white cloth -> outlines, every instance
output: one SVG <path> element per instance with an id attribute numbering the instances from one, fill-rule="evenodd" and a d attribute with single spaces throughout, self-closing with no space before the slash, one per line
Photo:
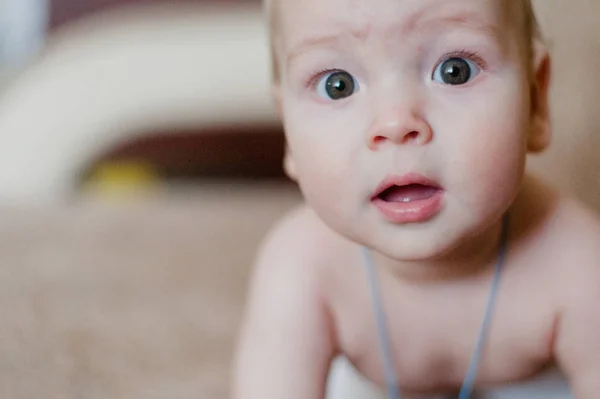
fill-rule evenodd
<path id="1" fill-rule="evenodd" d="M 557 370 L 551 370 L 527 382 L 478 393 L 477 399 L 573 399 L 568 383 L 562 374 Z M 360 374 L 347 359 L 340 357 L 333 362 L 329 377 L 326 399 L 387 399 L 387 394 L 384 389 L 373 384 Z M 439 396 L 434 397 L 418 398 L 402 396 L 402 399 L 447 399 Z"/>

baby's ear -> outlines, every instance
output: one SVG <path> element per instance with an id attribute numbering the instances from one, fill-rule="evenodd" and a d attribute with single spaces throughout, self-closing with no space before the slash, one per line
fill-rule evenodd
<path id="1" fill-rule="evenodd" d="M 529 152 L 538 153 L 543 151 L 549 146 L 551 139 L 549 89 L 551 78 L 551 58 L 545 46 L 538 42 L 534 47 L 533 72 L 531 82 L 531 128 L 528 140 L 528 148 Z"/>
<path id="2" fill-rule="evenodd" d="M 297 176 L 295 163 L 291 155 L 291 153 L 288 147 L 286 147 L 283 163 L 284 171 L 289 178 L 293 181 L 297 181 Z"/>

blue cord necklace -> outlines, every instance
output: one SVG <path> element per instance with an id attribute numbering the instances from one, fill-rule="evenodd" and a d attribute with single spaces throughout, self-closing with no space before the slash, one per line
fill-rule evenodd
<path id="1" fill-rule="evenodd" d="M 383 365 L 389 399 L 401 399 L 397 375 L 392 358 L 391 343 L 386 319 L 384 313 L 380 290 L 375 272 L 375 267 L 369 250 L 363 247 L 363 252 L 372 298 Z M 503 217 L 500 246 L 489 296 L 483 320 L 478 337 L 475 349 L 459 394 L 458 399 L 468 399 L 472 393 L 483 348 L 491 320 L 502 269 L 506 252 L 508 237 L 508 216 Z"/>

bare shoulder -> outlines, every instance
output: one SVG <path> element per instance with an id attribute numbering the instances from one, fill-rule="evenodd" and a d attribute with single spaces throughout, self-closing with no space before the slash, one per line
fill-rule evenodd
<path id="1" fill-rule="evenodd" d="M 335 341 L 329 309 L 323 295 L 324 291 L 320 267 L 325 252 L 326 242 L 332 238 L 314 214 L 304 206 L 292 211 L 274 225 L 264 240 L 257 255 L 249 287 L 249 293 L 239 334 L 235 365 L 234 399 L 268 397 L 313 398 L 323 397 L 328 367 L 335 351 Z M 296 387 L 291 393 L 289 387 Z"/>
<path id="2" fill-rule="evenodd" d="M 285 269 L 287 272 L 300 271 L 304 276 L 315 276 L 335 260 L 335 256 L 345 247 L 350 245 L 347 241 L 329 229 L 309 207 L 302 205 L 291 210 L 271 228 L 260 247 L 258 252 L 257 267 Z"/>
<path id="3" fill-rule="evenodd" d="M 560 258 L 564 261 L 574 264 L 578 264 L 582 267 L 574 268 L 570 271 L 575 272 L 577 269 L 585 273 L 594 271 L 596 272 L 600 271 L 600 213 L 588 206 L 574 199 L 564 197 L 559 199 L 551 225 L 551 231 L 552 243 L 562 255 Z"/>
<path id="4" fill-rule="evenodd" d="M 560 288 L 558 315 L 558 322 L 556 326 L 554 351 L 559 364 L 568 377 L 575 397 L 588 398 L 596 397 L 600 379 L 600 314 L 597 309 L 600 298 L 600 220 L 598 212 L 572 199 L 562 199 L 557 207 L 551 235 L 556 249 L 556 285 Z"/>
<path id="5" fill-rule="evenodd" d="M 576 200 L 568 198 L 559 198 L 553 216 L 549 224 L 549 230 L 544 250 L 544 258 L 553 265 L 553 279 L 560 295 L 560 302 L 563 309 L 577 310 L 583 307 L 595 306 L 600 297 L 600 217 L 598 212 L 586 205 Z"/>
<path id="6" fill-rule="evenodd" d="M 277 310 L 287 314 L 283 309 L 291 310 L 302 308 L 323 314 L 327 313 L 327 306 L 325 295 L 327 291 L 326 276 L 329 268 L 336 263 L 336 254 L 344 253 L 335 249 L 344 243 L 334 232 L 330 231 L 312 210 L 304 205 L 293 209 L 275 224 L 267 234 L 257 252 L 249 288 L 248 309 L 251 313 L 255 310 L 266 306 L 271 308 L 274 301 L 278 303 Z"/>
<path id="7" fill-rule="evenodd" d="M 600 284 L 600 213 L 579 200 L 562 195 L 539 180 L 529 180 L 526 191 L 515 215 L 515 222 L 519 225 L 516 230 L 515 248 L 522 254 L 521 263 L 536 274 L 540 284 L 544 283 L 552 294 L 552 301 L 555 301 L 556 311 L 567 305 L 572 308 L 581 306 L 580 302 L 587 303 L 586 295 L 597 295 Z"/>
<path id="8" fill-rule="evenodd" d="M 577 274 L 590 272 L 595 269 L 600 269 L 600 212 L 578 200 L 561 194 L 543 181 L 528 176 L 523 194 L 518 201 L 515 223 L 519 225 L 518 230 L 521 244 L 525 243 L 524 248 L 531 249 L 531 254 L 543 259 L 545 263 L 555 265 L 559 272 L 554 274 L 568 273 L 571 279 Z"/>

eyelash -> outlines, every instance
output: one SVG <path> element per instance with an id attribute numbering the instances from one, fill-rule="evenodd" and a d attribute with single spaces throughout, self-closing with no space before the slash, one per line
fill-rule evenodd
<path id="1" fill-rule="evenodd" d="M 464 58 L 474 62 L 482 69 L 485 69 L 487 65 L 485 61 L 479 54 L 477 51 L 471 51 L 462 49 L 464 50 L 459 50 L 448 53 L 441 57 L 435 64 L 435 68 L 440 65 L 443 61 L 453 58 Z"/>
<path id="2" fill-rule="evenodd" d="M 312 75 L 306 80 L 305 85 L 307 87 L 313 87 L 318 81 L 322 76 L 339 71 L 341 69 L 337 69 L 333 68 L 335 69 L 322 69 L 318 71 L 314 74 Z"/>
<path id="3" fill-rule="evenodd" d="M 487 65 L 486 64 L 485 60 L 481 57 L 477 51 L 471 51 L 465 49 L 461 50 L 457 50 L 446 54 L 437 60 L 434 70 L 441 63 L 446 60 L 453 58 L 465 58 L 470 60 L 476 63 L 481 69 L 485 69 Z M 321 77 L 327 74 L 336 72 L 341 70 L 334 68 L 325 68 L 327 69 L 322 69 L 313 74 L 306 80 L 305 85 L 307 87 L 311 87 L 315 85 Z"/>

